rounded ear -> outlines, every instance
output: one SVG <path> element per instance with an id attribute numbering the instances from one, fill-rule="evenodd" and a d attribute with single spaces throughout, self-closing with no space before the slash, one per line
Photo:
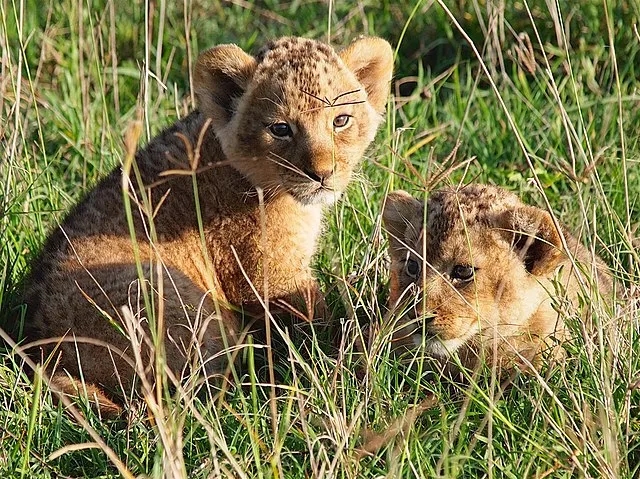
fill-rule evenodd
<path id="1" fill-rule="evenodd" d="M 395 254 L 407 249 L 406 243 L 417 239 L 422 228 L 421 226 L 423 218 L 423 203 L 418 200 L 405 191 L 401 190 L 397 190 L 389 193 L 384 204 L 382 217 L 385 230 L 387 231 L 391 248 L 390 253 L 393 257 Z"/>
<path id="2" fill-rule="evenodd" d="M 389 92 L 394 60 L 392 48 L 387 41 L 376 37 L 364 37 L 353 42 L 338 54 L 349 69 L 353 72 L 360 83 L 365 87 L 369 101 L 375 110 L 380 113 L 384 112 Z"/>
<path id="3" fill-rule="evenodd" d="M 256 67 L 256 60 L 235 45 L 219 45 L 203 52 L 199 55 L 194 72 L 194 90 L 200 110 L 212 118 L 214 129 L 224 126 L 230 119 L 235 108 L 235 102 L 245 91 L 248 84 L 252 77 Z"/>
<path id="4" fill-rule="evenodd" d="M 520 206 L 501 214 L 498 220 L 499 226 L 508 237 L 513 249 L 521 258 L 527 270 L 532 274 L 537 276 L 544 275 L 554 270 L 561 261 L 563 254 L 562 240 L 549 213 L 539 208 L 528 206 Z"/>

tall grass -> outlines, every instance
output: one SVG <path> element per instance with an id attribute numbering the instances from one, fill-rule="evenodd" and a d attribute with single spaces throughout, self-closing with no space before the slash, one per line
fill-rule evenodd
<path id="1" fill-rule="evenodd" d="M 142 143 L 192 108 L 191 73 L 196 52 L 215 44 L 233 42 L 248 50 L 277 35 L 292 34 L 324 39 L 339 47 L 360 34 L 381 35 L 398 47 L 396 80 L 386 122 L 346 198 L 332 208 L 315 265 L 343 340 L 337 356 L 326 354 L 322 334 L 313 335 L 308 351 L 299 351 L 289 331 L 274 329 L 273 336 L 285 346 L 275 360 L 278 382 L 272 383 L 256 358 L 261 349 L 245 351 L 246 373 L 236 373 L 236 386 L 220 392 L 160 377 L 158 384 L 175 384 L 177 392 L 142 386 L 144 401 L 130 400 L 128 416 L 120 422 L 103 421 L 85 405 L 84 420 L 70 417 L 52 398 L 40 373 L 27 375 L 30 368 L 11 345 L 4 346 L 0 371 L 0 472 L 1 477 L 113 477 L 118 476 L 185 477 L 637 477 L 640 473 L 640 356 L 638 331 L 640 262 L 637 251 L 640 219 L 640 37 L 638 30 L 640 7 L 636 2 L 366 2 L 189 2 L 161 2 L 0 2 L 0 140 L 3 146 L 0 167 L 0 309 L 3 329 L 21 328 L 20 281 L 49 231 L 99 178 L 125 161 L 131 146 L 123 141 L 133 122 L 142 118 Z M 607 309 L 593 291 L 583 294 L 588 325 L 573 313 L 566 318 L 575 333 L 562 364 L 548 364 L 535 374 L 515 376 L 506 390 L 488 369 L 458 387 L 433 377 L 420 356 L 402 361 L 392 355 L 384 317 L 387 285 L 386 241 L 381 231 L 380 208 L 387 191 L 401 187 L 419 194 L 445 184 L 473 181 L 497 183 L 522 195 L 526 201 L 549 209 L 612 267 L 620 292 L 637 298 Z M 355 344 L 364 325 L 377 332 L 364 359 L 358 355 Z"/>

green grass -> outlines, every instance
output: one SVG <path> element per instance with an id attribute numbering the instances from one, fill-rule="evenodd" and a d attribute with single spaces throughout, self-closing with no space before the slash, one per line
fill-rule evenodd
<path id="1" fill-rule="evenodd" d="M 17 286 L 48 233 L 89 187 L 124 159 L 123 136 L 140 109 L 144 114 L 144 141 L 192 108 L 188 73 L 199 50 L 230 41 L 250 50 L 274 36 L 289 34 L 325 39 L 340 47 L 359 34 L 380 35 L 399 47 L 395 80 L 405 85 L 389 105 L 387 119 L 347 197 L 332 209 L 315 265 L 338 324 L 353 338 L 357 320 L 381 322 L 386 299 L 385 239 L 380 230 L 380 209 L 387 189 L 404 188 L 418 193 L 427 187 L 470 180 L 501 184 L 539 207 L 548 203 L 555 214 L 608 261 L 620 283 L 639 294 L 640 264 L 637 248 L 640 228 L 640 5 L 637 1 L 507 2 L 504 10 L 489 2 L 340 2 L 331 6 L 318 2 L 152 2 L 147 9 L 137 2 L 31 2 L 0 2 L 0 142 L 0 307 L 3 328 L 12 330 L 21 311 Z M 538 375 L 515 377 L 512 387 L 503 392 L 488 370 L 458 388 L 433 378 L 418 357 L 412 366 L 393 359 L 388 342 L 380 340 L 369 360 L 366 377 L 359 379 L 352 344 L 346 344 L 338 359 L 325 356 L 320 345 L 313 343 L 310 361 L 296 356 L 295 347 L 276 364 L 284 381 L 275 390 L 244 375 L 246 386 L 212 399 L 202 393 L 190 403 L 176 401 L 150 422 L 142 405 L 130 415 L 128 426 L 102 421 L 89 411 L 84 426 L 63 413 L 39 378 L 28 379 L 22 359 L 4 347 L 0 364 L 0 477 L 118 477 L 122 474 L 95 439 L 100 436 L 133 477 L 428 477 L 638 477 L 640 473 L 640 348 L 638 304 L 625 304 L 616 312 L 603 310 L 597 298 L 586 298 L 595 334 L 584 334 L 578 318 L 569 318 L 576 336 L 566 347 L 566 362 L 545 366 Z M 462 166 L 440 177 L 438 173 L 450 166 Z"/>

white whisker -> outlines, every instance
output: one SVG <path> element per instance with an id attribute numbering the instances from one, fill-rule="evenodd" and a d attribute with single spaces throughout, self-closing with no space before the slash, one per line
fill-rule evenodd
<path id="1" fill-rule="evenodd" d="M 314 181 L 311 177 L 298 167 L 294 165 L 289 161 L 282 157 L 276 154 L 271 152 L 267 158 L 269 160 L 282 167 L 308 179 L 311 181 Z"/>

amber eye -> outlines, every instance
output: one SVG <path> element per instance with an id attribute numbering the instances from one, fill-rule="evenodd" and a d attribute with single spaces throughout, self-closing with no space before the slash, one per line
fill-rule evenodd
<path id="1" fill-rule="evenodd" d="M 344 114 L 338 116 L 334 118 L 333 123 L 334 128 L 340 129 L 345 127 L 349 124 L 351 117 L 350 115 Z"/>
<path id="2" fill-rule="evenodd" d="M 451 273 L 451 278 L 455 280 L 464 281 L 468 281 L 472 279 L 474 275 L 475 268 L 469 265 L 455 265 Z"/>
<path id="3" fill-rule="evenodd" d="M 406 262 L 405 267 L 406 273 L 413 278 L 417 278 L 419 274 L 421 269 L 420 264 L 419 262 L 413 259 L 408 259 Z"/>
<path id="4" fill-rule="evenodd" d="M 274 136 L 279 138 L 292 137 L 292 130 L 289 124 L 285 122 L 277 122 L 279 123 L 274 123 L 269 126 L 269 129 Z"/>

